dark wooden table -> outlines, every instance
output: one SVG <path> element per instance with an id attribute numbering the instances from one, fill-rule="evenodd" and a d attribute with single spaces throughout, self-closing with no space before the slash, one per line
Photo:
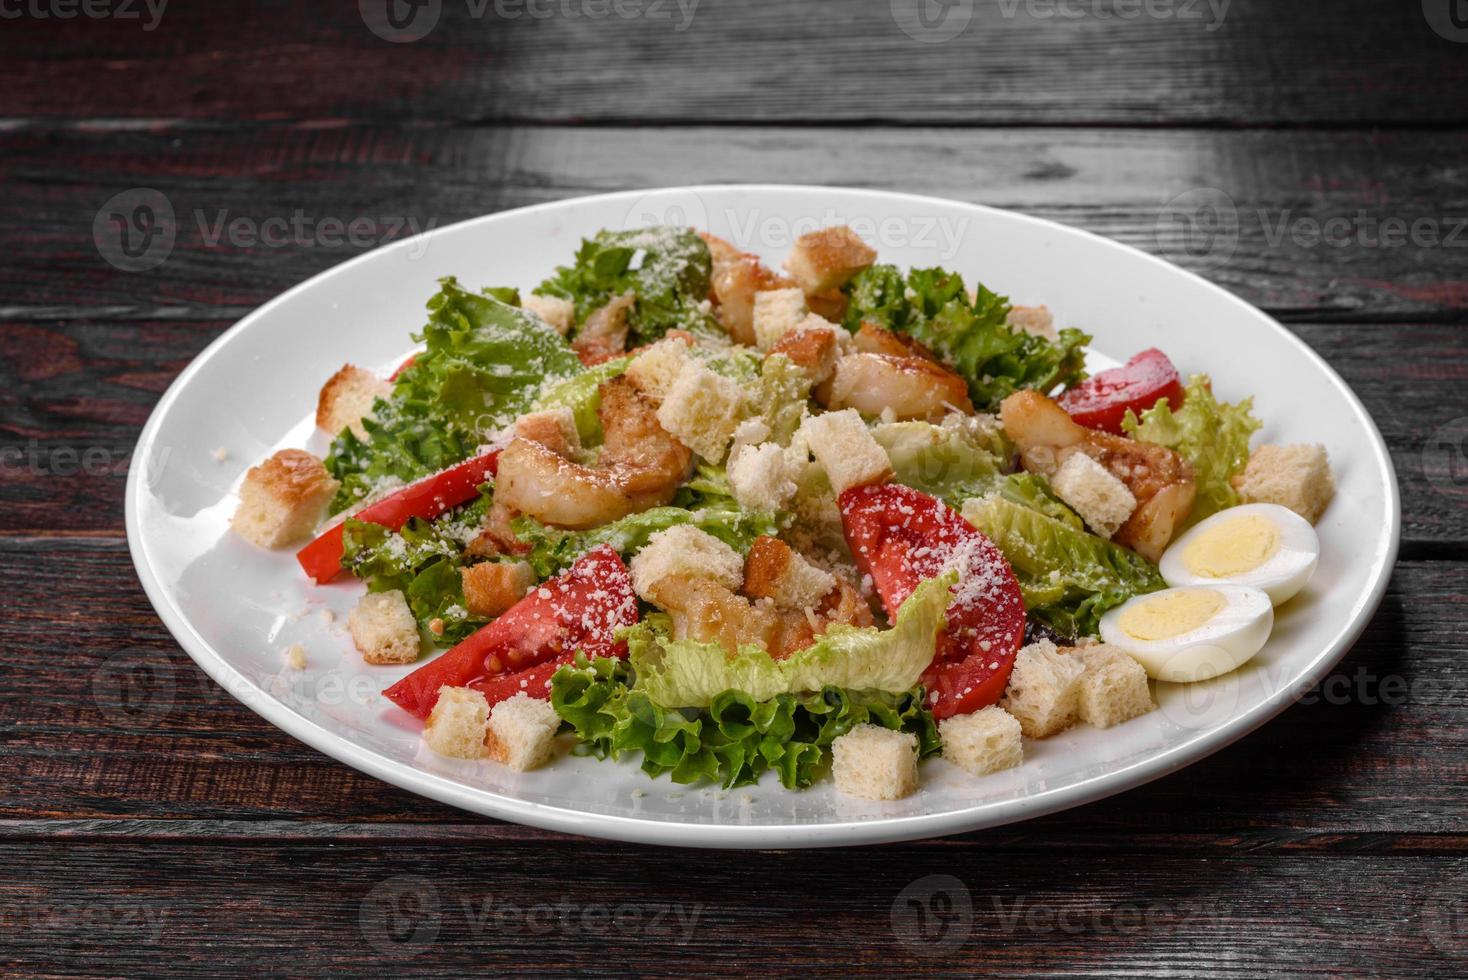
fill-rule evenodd
<path id="1" fill-rule="evenodd" d="M 913 0 L 769 0 L 668 3 L 432 0 L 405 22 L 422 40 L 388 43 L 350 3 L 170 4 L 158 19 L 141 3 L 0 2 L 0 604 L 0 972 L 16 975 L 382 972 L 905 973 L 955 967 L 999 975 L 1468 976 L 1468 963 L 1468 23 L 1460 3 L 1244 0 L 944 0 L 918 18 Z M 570 838 L 472 817 L 391 788 L 306 749 L 232 700 L 195 668 L 154 616 L 129 561 L 121 517 L 125 471 L 138 431 L 167 384 L 214 336 L 275 293 L 403 231 L 524 204 L 628 187 L 715 181 L 791 181 L 894 188 L 1013 208 L 1095 231 L 1189 265 L 1277 316 L 1336 367 L 1370 408 L 1393 451 L 1405 504 L 1402 555 L 1383 608 L 1326 686 L 1235 747 L 1145 788 L 1064 814 L 961 838 L 847 851 L 734 854 L 676 851 Z M 164 195 L 179 217 L 177 243 L 161 266 L 130 273 L 101 256 L 93 221 L 110 197 L 138 187 Z M 259 243 L 213 230 L 239 217 L 245 232 L 300 215 L 306 230 Z M 362 220 L 356 244 L 332 244 L 316 232 L 327 219 Z M 921 932 L 905 900 L 916 895 L 936 916 Z M 1176 217 L 1202 200 L 1225 208 L 1196 214 L 1191 235 Z"/>

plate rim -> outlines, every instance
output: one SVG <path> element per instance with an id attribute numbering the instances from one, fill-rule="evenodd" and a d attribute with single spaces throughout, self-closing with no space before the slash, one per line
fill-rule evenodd
<path id="1" fill-rule="evenodd" d="M 389 250 L 414 247 L 419 240 L 508 216 L 673 193 L 772 193 L 831 192 L 908 204 L 961 208 L 1018 220 L 1090 239 L 1093 247 L 1117 249 L 1186 276 L 1194 287 L 1207 289 L 1250 316 L 1260 317 L 1322 373 L 1365 422 L 1373 461 L 1387 477 L 1384 489 L 1389 518 L 1374 552 L 1380 556 L 1368 589 L 1358 598 L 1345 625 L 1299 674 L 1299 682 L 1282 685 L 1260 704 L 1224 725 L 1139 761 L 1074 783 L 991 805 L 989 811 L 969 809 L 919 815 L 806 824 L 709 824 L 573 810 L 476 788 L 391 760 L 293 711 L 235 668 L 194 629 L 151 568 L 140 528 L 143 466 L 129 467 L 124 502 L 124 520 L 129 552 L 143 589 L 163 624 L 192 660 L 214 681 L 276 728 L 333 759 L 397 787 L 462 810 L 552 831 L 642 844 L 745 849 L 842 846 L 901 842 L 998 827 L 1109 798 L 1180 770 L 1240 740 L 1280 714 L 1328 674 L 1358 640 L 1385 596 L 1399 553 L 1402 521 L 1400 492 L 1394 463 L 1374 418 L 1328 362 L 1269 314 L 1202 276 L 1135 247 L 1074 226 L 1012 210 L 935 196 L 868 188 L 776 183 L 725 183 L 657 187 L 578 196 L 484 214 L 390 243 L 320 271 L 253 309 L 207 345 L 170 384 L 153 409 L 140 434 L 132 458 L 147 459 L 169 409 L 198 372 L 239 333 L 291 298 Z"/>

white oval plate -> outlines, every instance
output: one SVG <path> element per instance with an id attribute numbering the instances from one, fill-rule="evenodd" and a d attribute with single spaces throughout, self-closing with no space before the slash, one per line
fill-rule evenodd
<path id="1" fill-rule="evenodd" d="M 183 649 L 216 681 L 274 725 L 348 765 L 406 789 L 467 810 L 563 832 L 658 844 L 770 848 L 883 842 L 949 834 L 1008 823 L 1087 803 L 1167 774 L 1222 748 L 1271 718 L 1322 678 L 1359 635 L 1384 593 L 1398 547 L 1400 512 L 1394 473 L 1380 434 L 1357 399 L 1325 362 L 1270 318 L 1218 287 L 1140 251 L 1073 229 L 1022 215 L 939 199 L 826 187 L 714 186 L 605 195 L 538 206 L 476 219 L 378 249 L 302 283 L 246 317 L 205 350 L 168 389 L 142 433 L 127 489 L 126 523 L 133 558 L 148 596 Z M 453 274 L 466 286 L 534 286 L 596 230 L 662 223 L 696 224 L 778 263 L 795 235 L 822 225 L 851 222 L 890 263 L 954 268 L 1023 304 L 1047 303 L 1063 324 L 1080 326 L 1095 335 L 1094 371 L 1152 345 L 1165 349 L 1183 372 L 1208 372 L 1223 399 L 1253 396 L 1266 427 L 1257 440 L 1325 443 L 1335 465 L 1340 491 L 1319 526 L 1324 558 L 1309 589 L 1283 609 L 1271 642 L 1254 662 L 1226 678 L 1186 688 L 1158 684 L 1160 710 L 1106 732 L 1080 727 L 1048 741 L 1028 743 L 1022 768 L 975 780 L 939 758 L 924 763 L 921 792 L 901 802 L 869 803 L 840 797 L 827 782 L 802 793 L 787 792 L 769 777 L 756 787 L 730 791 L 650 780 L 636 766 L 568 757 L 538 772 L 517 775 L 493 764 L 444 760 L 421 749 L 417 724 L 377 694 L 410 669 L 365 666 L 341 626 L 361 586 L 309 587 L 290 553 L 259 551 L 227 531 L 244 469 L 282 446 L 327 447 L 311 418 L 320 384 L 345 361 L 387 371 L 408 351 L 438 277 Z M 305 671 L 288 671 L 282 651 L 297 642 L 309 652 Z"/>

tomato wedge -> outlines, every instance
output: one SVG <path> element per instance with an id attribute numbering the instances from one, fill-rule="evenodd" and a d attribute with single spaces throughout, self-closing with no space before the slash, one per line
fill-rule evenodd
<path id="1" fill-rule="evenodd" d="M 395 531 L 400 529 L 412 518 L 431 519 L 474 498 L 480 485 L 497 471 L 498 450 L 463 462 L 408 486 L 352 515 L 358 520 L 381 525 Z M 319 585 L 329 582 L 340 572 L 343 553 L 343 523 L 339 522 L 297 552 L 298 563 Z"/>
<path id="2" fill-rule="evenodd" d="M 1019 587 L 1010 565 L 998 548 L 959 514 L 934 497 L 905 486 L 890 484 L 849 488 L 839 498 L 845 536 L 861 571 L 870 577 L 890 617 L 921 582 L 956 566 L 961 576 L 947 611 L 947 628 L 940 634 L 933 663 L 922 677 L 934 716 L 939 719 L 972 712 L 998 702 L 1004 691 L 1025 631 L 1025 613 Z"/>
<path id="3" fill-rule="evenodd" d="M 1122 422 L 1128 410 L 1140 414 L 1165 398 L 1173 409 L 1181 408 L 1185 394 L 1178 372 L 1168 357 L 1159 350 L 1152 348 L 1135 355 L 1125 366 L 1101 372 L 1066 392 L 1057 400 L 1075 422 L 1086 427 L 1122 435 Z"/>
<path id="4" fill-rule="evenodd" d="M 407 357 L 394 371 L 389 377 L 389 382 L 395 382 L 402 373 L 414 364 L 419 354 L 416 352 Z"/>
<path id="5" fill-rule="evenodd" d="M 628 570 L 614 549 L 602 544 L 577 560 L 566 573 L 539 586 L 505 613 L 429 663 L 411 673 L 383 692 L 390 700 L 422 719 L 433 709 L 442 686 L 474 686 L 497 702 L 521 690 L 536 698 L 549 696 L 545 683 L 556 668 L 579 652 L 589 657 L 624 657 L 627 649 L 614 637 L 617 629 L 637 622 L 637 602 Z"/>

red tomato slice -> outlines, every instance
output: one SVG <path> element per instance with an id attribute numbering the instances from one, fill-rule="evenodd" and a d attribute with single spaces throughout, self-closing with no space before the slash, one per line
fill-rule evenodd
<path id="1" fill-rule="evenodd" d="M 417 482 L 363 509 L 353 516 L 359 520 L 381 525 L 396 532 L 412 518 L 432 519 L 474 498 L 480 485 L 497 471 L 498 450 L 458 464 Z M 296 556 L 304 570 L 319 584 L 324 584 L 340 573 L 343 553 L 343 523 L 339 522 L 299 551 Z"/>
<path id="2" fill-rule="evenodd" d="M 1165 398 L 1173 409 L 1181 408 L 1185 393 L 1177 371 L 1167 356 L 1159 350 L 1152 348 L 1135 355 L 1125 366 L 1101 372 L 1064 393 L 1057 401 L 1079 425 L 1121 435 L 1123 418 L 1128 410 L 1140 414 Z"/>
<path id="3" fill-rule="evenodd" d="M 411 366 L 416 360 L 419 354 L 416 352 L 406 358 L 395 370 L 390 376 L 388 380 L 391 382 L 395 382 L 401 374 Z"/>
<path id="4" fill-rule="evenodd" d="M 636 624 L 637 603 L 627 568 L 614 550 L 603 544 L 584 555 L 566 573 L 541 585 L 501 616 L 431 662 L 419 668 L 383 692 L 390 700 L 422 719 L 434 708 L 440 687 L 473 685 L 490 692 L 502 681 L 513 683 L 505 698 L 522 689 L 536 697 L 547 697 L 546 687 L 530 682 L 540 677 L 536 668 L 564 662 L 580 651 L 590 658 L 626 655 L 625 645 L 614 639 L 617 628 Z"/>
<path id="5" fill-rule="evenodd" d="M 923 676 L 933 714 L 939 719 L 975 711 L 998 702 L 1004 691 L 1015 657 L 1024 639 L 1025 613 L 1019 587 L 1009 564 L 997 547 L 960 515 L 932 496 L 896 483 L 847 489 L 839 498 L 845 536 L 861 571 L 870 577 L 890 617 L 921 582 L 956 566 L 960 574 L 933 662 Z"/>
<path id="6" fill-rule="evenodd" d="M 482 693 L 491 707 L 522 692 L 533 698 L 549 699 L 552 679 L 557 670 L 575 659 L 575 652 L 570 652 L 521 671 L 500 675 L 471 683 L 469 687 Z"/>

